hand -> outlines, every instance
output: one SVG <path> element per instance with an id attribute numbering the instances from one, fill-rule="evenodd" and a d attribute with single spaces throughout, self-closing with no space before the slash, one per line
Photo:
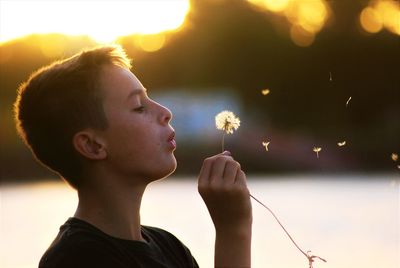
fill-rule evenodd
<path id="1" fill-rule="evenodd" d="M 229 152 L 225 152 L 205 159 L 198 178 L 198 189 L 207 207 L 213 221 L 217 234 L 241 234 L 246 235 L 246 232 L 251 235 L 252 213 L 249 190 L 248 191 L 245 174 L 241 169 L 240 164 L 232 158 Z"/>

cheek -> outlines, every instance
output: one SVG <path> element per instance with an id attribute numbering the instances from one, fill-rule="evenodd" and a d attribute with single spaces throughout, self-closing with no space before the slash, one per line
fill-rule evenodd
<path id="1" fill-rule="evenodd" d="M 137 125 L 135 126 L 129 125 L 131 126 L 122 126 L 119 130 L 114 132 L 111 136 L 111 149 L 114 155 L 118 155 L 118 156 L 122 162 L 123 158 L 127 158 L 126 160 L 142 159 L 151 155 L 157 148 L 161 146 L 161 142 L 159 138 L 157 138 L 157 134 L 150 129 L 145 126 L 141 126 Z"/>

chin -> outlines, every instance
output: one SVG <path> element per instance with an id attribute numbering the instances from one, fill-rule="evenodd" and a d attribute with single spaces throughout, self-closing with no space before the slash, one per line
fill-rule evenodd
<path id="1" fill-rule="evenodd" d="M 174 156 L 174 160 L 170 168 L 166 173 L 161 179 L 167 177 L 173 173 L 174 173 L 175 169 L 176 171 L 177 166 L 177 162 Z"/>
<path id="2" fill-rule="evenodd" d="M 167 165 L 166 165 L 164 169 L 161 170 L 152 176 L 154 181 L 156 180 L 160 180 L 165 178 L 169 176 L 176 170 L 177 166 L 177 162 L 175 157 L 173 157 L 173 161 L 172 161 Z"/>

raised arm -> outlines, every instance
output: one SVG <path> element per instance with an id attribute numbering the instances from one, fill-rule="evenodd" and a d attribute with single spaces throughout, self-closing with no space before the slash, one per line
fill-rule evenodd
<path id="1" fill-rule="evenodd" d="M 210 157 L 205 159 L 198 178 L 198 189 L 207 207 L 214 224 L 216 232 L 215 251 L 215 267 L 251 267 L 251 239 L 252 217 L 252 211 L 249 192 L 247 186 L 245 173 L 241 169 L 240 164 L 231 157 L 229 151 L 224 153 Z"/>

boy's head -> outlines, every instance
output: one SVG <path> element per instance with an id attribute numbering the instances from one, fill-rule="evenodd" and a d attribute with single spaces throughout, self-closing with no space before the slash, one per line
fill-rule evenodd
<path id="1" fill-rule="evenodd" d="M 115 92 L 123 94 L 139 87 L 141 99 L 146 98 L 153 103 L 145 94 L 143 87 L 137 79 L 130 71 L 130 61 L 123 50 L 117 46 L 106 46 L 84 51 L 70 58 L 56 62 L 40 69 L 31 75 L 29 79 L 19 87 L 17 99 L 15 103 L 15 113 L 18 132 L 39 161 L 66 179 L 76 189 L 82 183 L 81 178 L 87 163 L 106 158 L 110 158 L 112 163 L 113 159 L 122 154 L 112 142 L 113 138 L 122 139 L 109 134 L 117 135 L 114 127 L 110 130 L 110 124 L 118 123 L 119 118 L 113 118 L 113 112 L 124 109 L 132 109 L 133 107 L 125 107 L 114 101 L 115 97 L 109 93 Z M 170 135 L 172 130 L 169 126 L 170 112 L 161 106 L 151 104 L 151 111 L 163 114 Z M 127 83 L 123 84 L 118 82 L 125 79 Z M 125 157 L 133 152 L 127 151 Z M 107 103 L 108 109 L 104 108 Z M 126 133 L 126 129 L 121 131 Z"/>

